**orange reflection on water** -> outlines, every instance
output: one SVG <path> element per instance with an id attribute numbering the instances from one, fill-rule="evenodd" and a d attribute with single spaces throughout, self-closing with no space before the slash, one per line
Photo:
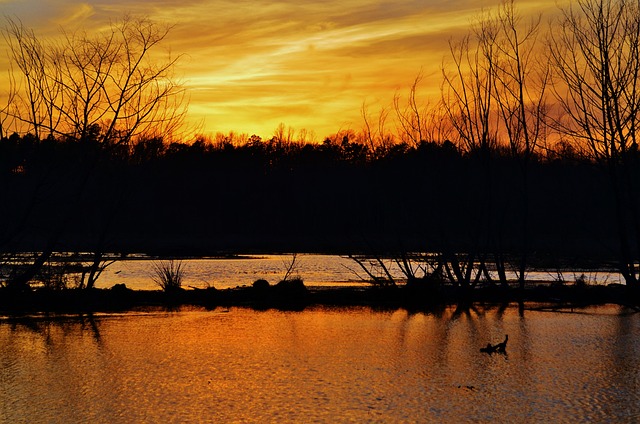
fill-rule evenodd
<path id="1" fill-rule="evenodd" d="M 0 397 L 11 400 L 0 408 L 0 422 L 19 422 L 35 414 L 48 422 L 315 422 L 355 421 L 404 422 L 490 420 L 505 422 L 540 421 L 630 420 L 640 414 L 640 400 L 638 396 L 640 316 L 620 314 L 616 307 L 594 308 L 579 314 L 527 311 L 521 316 L 517 309 L 479 308 L 461 311 L 450 308 L 434 314 L 371 310 L 367 308 L 316 308 L 302 312 L 258 311 L 241 308 L 113 315 L 81 320 L 45 321 L 14 324 L 0 322 Z M 479 347 L 500 341 L 509 333 L 507 355 L 479 353 Z"/>

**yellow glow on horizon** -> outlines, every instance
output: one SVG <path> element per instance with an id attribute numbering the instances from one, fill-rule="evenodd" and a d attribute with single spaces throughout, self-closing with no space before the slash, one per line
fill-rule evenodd
<path id="1" fill-rule="evenodd" d="M 297 129 L 313 130 L 320 138 L 346 128 L 361 129 L 361 104 L 366 101 L 373 113 L 380 107 L 389 106 L 396 92 L 404 93 L 420 71 L 425 77 L 419 94 L 438 100 L 442 61 L 448 50 L 447 42 L 466 33 L 472 20 L 484 10 L 497 6 L 500 0 L 461 0 L 450 2 L 417 2 L 410 0 L 372 2 L 368 0 L 281 1 L 253 0 L 167 0 L 151 2 L 138 0 L 2 0 L 5 16 L 16 16 L 39 33 L 52 34 L 59 28 L 99 28 L 128 13 L 175 25 L 166 43 L 173 53 L 184 55 L 177 70 L 179 77 L 184 80 L 190 96 L 189 121 L 201 125 L 202 132 L 209 133 L 233 131 L 270 137 L 280 122 Z M 519 10 L 524 14 L 558 10 L 555 0 L 518 1 Z M 6 55 L 0 61 L 4 68 Z"/>

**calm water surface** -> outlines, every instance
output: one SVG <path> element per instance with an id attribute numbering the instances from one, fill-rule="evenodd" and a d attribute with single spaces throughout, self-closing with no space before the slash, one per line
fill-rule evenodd
<path id="1" fill-rule="evenodd" d="M 405 311 L 379 312 L 367 308 L 311 309 L 302 312 L 258 311 L 243 308 L 135 313 L 49 319 L 0 320 L 0 422 L 6 423 L 325 422 L 636 422 L 640 421 L 640 316 L 610 305 L 571 313 L 526 310 L 522 316 L 517 308 L 472 310 L 460 313 L 450 308 L 438 314 L 409 313 Z M 478 349 L 489 341 L 499 342 L 509 333 L 508 355 L 481 355 Z"/>
<path id="2" fill-rule="evenodd" d="M 244 257 L 237 259 L 193 259 L 184 261 L 186 271 L 185 286 L 204 287 L 211 285 L 220 289 L 252 284 L 256 279 L 263 278 L 273 284 L 282 279 L 292 258 L 290 255 L 266 255 L 252 258 Z M 359 285 L 363 284 L 363 279 L 368 278 L 355 262 L 348 258 L 335 255 L 323 255 L 305 254 L 297 256 L 294 274 L 300 276 L 308 286 L 324 286 Z M 136 259 L 118 261 L 106 269 L 98 281 L 97 286 L 106 288 L 123 283 L 134 289 L 159 289 L 152 279 L 153 273 L 153 261 Z M 610 272 L 593 272 L 585 271 L 586 281 L 593 284 L 618 283 L 622 280 L 619 274 Z M 558 278 L 557 272 L 533 271 L 526 277 L 531 280 L 542 281 L 552 281 Z M 384 263 L 395 278 L 400 279 L 405 277 L 394 262 L 389 260 Z M 583 272 L 579 271 L 565 271 L 560 274 L 567 281 L 574 281 Z M 383 277 L 382 270 L 374 270 L 374 274 Z M 514 274 L 507 277 L 517 279 Z"/>
<path id="3" fill-rule="evenodd" d="M 254 257 L 242 257 L 231 259 L 194 259 L 184 260 L 185 274 L 184 285 L 196 287 L 213 286 L 220 289 L 249 285 L 258 279 L 265 279 L 274 284 L 283 278 L 292 259 L 292 255 L 263 255 Z M 348 285 L 361 284 L 362 280 L 356 272 L 357 264 L 348 258 L 334 255 L 297 255 L 293 275 L 302 277 L 307 285 Z M 120 260 L 106 269 L 98 281 L 97 286 L 107 288 L 122 282 L 132 289 L 159 289 L 153 280 L 153 261 L 147 259 Z M 402 274 L 396 268 L 397 276 Z"/>

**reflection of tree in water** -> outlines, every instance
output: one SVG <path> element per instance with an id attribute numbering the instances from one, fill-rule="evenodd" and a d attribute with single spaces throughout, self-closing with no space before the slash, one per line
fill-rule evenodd
<path id="1" fill-rule="evenodd" d="M 459 302 L 456 306 L 454 311 L 450 319 L 455 320 L 459 318 L 459 317 L 463 315 L 468 318 L 472 318 L 472 315 L 481 316 L 485 314 L 486 310 L 485 307 L 481 308 L 471 303 L 463 302 Z"/>
<path id="2" fill-rule="evenodd" d="M 56 343 L 55 337 L 58 333 L 62 335 L 63 340 L 69 337 L 75 337 L 78 332 L 82 335 L 86 333 L 90 334 L 94 340 L 97 347 L 101 347 L 102 343 L 102 339 L 99 327 L 99 320 L 96 320 L 92 313 L 88 313 L 75 316 L 54 317 L 56 316 L 39 316 L 11 317 L 8 321 L 10 324 L 12 332 L 17 333 L 26 330 L 34 334 L 40 335 L 48 348 L 55 347 Z"/>
<path id="3" fill-rule="evenodd" d="M 438 370 L 431 369 L 428 373 L 444 373 L 446 379 L 454 378 L 447 375 L 447 370 L 456 373 L 467 368 L 471 364 L 482 364 L 481 348 L 489 342 L 493 344 L 503 341 L 505 334 L 511 333 L 509 338 L 519 343 L 519 339 L 527 338 L 522 311 L 514 303 L 486 304 L 462 302 L 455 305 L 438 308 L 429 312 L 421 311 L 406 311 L 402 323 L 398 328 L 396 343 L 399 355 L 412 346 L 418 347 L 420 353 L 416 359 L 427 364 L 437 364 Z M 514 315 L 517 315 L 515 329 L 512 324 Z M 461 381 L 456 384 L 466 383 Z"/>
<path id="4" fill-rule="evenodd" d="M 640 324 L 640 313 L 636 310 L 632 308 L 622 308 L 615 320 L 614 340 L 609 351 L 611 358 L 611 368 L 612 380 L 616 382 L 616 387 L 637 387 L 637 370 L 640 369 L 640 346 L 637 342 L 637 337 L 633 335 L 637 333 L 637 329 Z"/>

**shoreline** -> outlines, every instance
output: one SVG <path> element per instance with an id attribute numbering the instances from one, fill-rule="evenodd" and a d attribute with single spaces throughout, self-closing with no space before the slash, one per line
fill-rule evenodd
<path id="1" fill-rule="evenodd" d="M 17 292 L 4 288 L 0 288 L 0 316 L 14 316 L 45 313 L 59 314 L 72 314 L 132 311 L 147 307 L 173 309 L 192 306 L 214 309 L 220 307 L 246 307 L 256 309 L 274 309 L 302 311 L 307 308 L 316 306 L 339 307 L 356 307 L 365 306 L 380 309 L 432 312 L 450 306 L 472 306 L 478 304 L 504 305 L 517 303 L 522 306 L 530 304 L 553 308 L 576 308 L 607 304 L 618 304 L 640 312 L 640 289 L 618 284 L 602 285 L 554 284 L 531 284 L 523 290 L 516 287 L 490 286 L 465 290 L 459 287 L 430 285 L 383 287 L 370 286 L 356 287 L 307 287 L 300 283 L 257 287 L 251 286 L 225 289 L 207 288 L 178 289 L 170 291 L 152 290 L 132 290 L 123 285 L 116 285 L 110 288 L 48 290 L 44 289 Z"/>

